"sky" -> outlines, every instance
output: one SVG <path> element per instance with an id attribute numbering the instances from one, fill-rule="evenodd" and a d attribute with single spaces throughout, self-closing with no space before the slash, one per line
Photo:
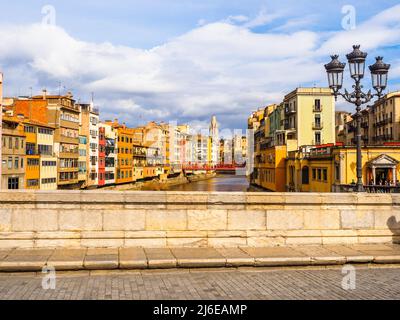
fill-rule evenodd
<path id="1" fill-rule="evenodd" d="M 382 55 L 391 66 L 388 91 L 400 90 L 400 5 L 398 1 L 332 0 L 323 1 L 293 0 L 270 1 L 252 0 L 243 1 L 233 0 L 138 0 L 38 1 L 0 1 L 0 71 L 4 73 L 4 92 L 6 96 L 38 94 L 45 88 L 51 93 L 72 91 L 77 101 L 88 102 L 93 91 L 95 105 L 99 107 L 102 120 L 117 118 L 131 126 L 141 125 L 150 120 L 183 123 L 189 123 L 196 128 L 208 126 L 211 116 L 216 115 L 222 129 L 245 129 L 248 117 L 254 109 L 270 104 L 281 102 L 285 94 L 300 86 L 328 86 L 324 64 L 330 61 L 330 54 L 338 53 L 345 63 L 345 54 L 350 52 L 352 44 L 361 44 L 361 49 L 369 53 L 367 64 L 373 64 L 375 56 Z M 353 106 L 338 100 L 337 110 L 353 110 Z M 370 77 L 368 72 L 363 82 L 366 89 L 370 88 Z M 345 85 L 351 87 L 347 71 Z"/>

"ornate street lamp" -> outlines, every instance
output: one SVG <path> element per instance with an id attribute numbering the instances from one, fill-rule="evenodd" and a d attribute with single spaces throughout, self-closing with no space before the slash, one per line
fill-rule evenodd
<path id="1" fill-rule="evenodd" d="M 370 89 L 367 94 L 362 91 L 363 86 L 359 83 L 364 76 L 367 53 L 362 52 L 359 45 L 354 45 L 351 53 L 346 55 L 349 64 L 350 74 L 351 78 L 356 82 L 353 86 L 354 91 L 350 93 L 345 89 L 345 93 L 344 94 L 339 91 L 342 87 L 343 83 L 343 74 L 346 64 L 342 63 L 338 60 L 339 56 L 335 55 L 331 56 L 332 61 L 325 66 L 328 77 L 329 86 L 333 91 L 336 100 L 339 95 L 340 95 L 348 102 L 356 105 L 356 119 L 357 127 L 356 131 L 357 153 L 357 192 L 361 192 L 364 191 L 362 179 L 362 164 L 361 141 L 361 105 L 369 102 L 375 97 L 381 98 L 383 92 L 387 85 L 387 78 L 390 65 L 383 63 L 383 57 L 376 57 L 376 63 L 369 67 L 372 78 L 372 85 L 376 92 L 376 94 L 372 94 Z"/>

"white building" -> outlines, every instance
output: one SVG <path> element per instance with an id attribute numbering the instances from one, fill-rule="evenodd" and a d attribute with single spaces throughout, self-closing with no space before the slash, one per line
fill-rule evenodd
<path id="1" fill-rule="evenodd" d="M 115 184 L 115 166 L 117 161 L 116 144 L 116 133 L 113 127 L 109 124 L 104 123 L 100 123 L 98 128 L 104 128 L 105 134 L 106 143 L 105 154 L 106 152 L 105 161 L 105 184 L 108 185 Z"/>

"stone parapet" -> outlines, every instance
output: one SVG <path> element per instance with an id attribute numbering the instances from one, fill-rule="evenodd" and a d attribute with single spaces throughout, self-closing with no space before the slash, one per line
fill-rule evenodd
<path id="1" fill-rule="evenodd" d="M 103 191 L 0 191 L 0 248 L 65 247 L 79 248 L 106 247 L 114 248 L 119 247 L 224 247 L 231 248 L 243 246 L 252 247 L 277 246 L 305 244 L 344 244 L 385 243 L 398 242 L 400 238 L 400 195 L 395 194 L 299 193 L 249 193 L 187 192 Z"/>

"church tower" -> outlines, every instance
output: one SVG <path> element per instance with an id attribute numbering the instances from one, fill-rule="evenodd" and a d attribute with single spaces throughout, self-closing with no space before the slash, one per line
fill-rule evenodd
<path id="1" fill-rule="evenodd" d="M 211 146 L 210 150 L 211 154 L 210 156 L 211 160 L 211 165 L 215 165 L 219 164 L 219 126 L 215 115 L 213 115 L 211 119 L 210 127 L 209 130 L 209 134 L 211 141 Z"/>

